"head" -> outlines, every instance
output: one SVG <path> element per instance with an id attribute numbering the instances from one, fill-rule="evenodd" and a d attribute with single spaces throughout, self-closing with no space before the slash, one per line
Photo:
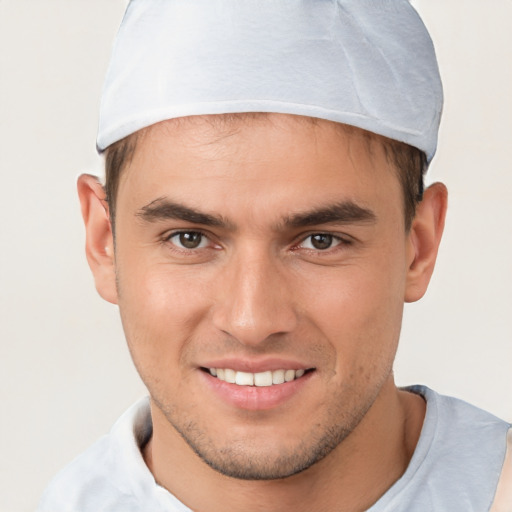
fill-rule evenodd
<path id="1" fill-rule="evenodd" d="M 392 367 L 400 330 L 404 302 L 417 300 L 425 293 L 434 265 L 444 222 L 447 190 L 439 183 L 428 188 L 422 197 L 422 175 L 435 150 L 442 95 L 432 44 L 421 21 L 407 1 L 359 2 L 340 0 L 263 2 L 204 0 L 131 2 L 119 33 L 102 100 L 98 149 L 106 150 L 107 174 L 106 190 L 89 175 L 79 179 L 79 191 L 87 234 L 87 254 L 100 296 L 118 305 L 132 358 L 151 395 L 155 443 L 169 447 L 182 463 L 201 460 L 225 475 L 248 479 L 276 479 L 302 472 L 338 450 L 383 418 L 393 385 Z"/>
<path id="2" fill-rule="evenodd" d="M 212 468 L 231 476 L 252 479 L 282 478 L 303 471 L 336 449 L 359 425 L 392 386 L 392 365 L 398 341 L 404 301 L 417 300 L 426 289 L 433 267 L 444 219 L 445 191 L 439 184 L 428 189 L 407 231 L 400 178 L 383 142 L 358 129 L 343 130 L 329 120 L 312 123 L 293 116 L 277 114 L 242 121 L 214 122 L 208 117 L 156 124 L 141 136 L 120 177 L 116 200 L 116 239 L 115 248 L 101 185 L 88 177 L 80 179 L 80 192 L 88 234 L 88 255 L 100 295 L 118 304 L 132 358 L 153 399 L 155 431 L 170 430 Z M 284 377 L 284 370 L 300 370 L 306 373 L 292 382 L 265 387 L 241 386 L 224 381 L 235 378 L 234 372 L 261 374 L 260 379 Z"/>

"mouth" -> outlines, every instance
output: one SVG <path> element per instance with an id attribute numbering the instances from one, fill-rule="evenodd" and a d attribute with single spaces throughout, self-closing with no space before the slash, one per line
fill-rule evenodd
<path id="1" fill-rule="evenodd" d="M 200 369 L 219 380 L 240 386 L 268 387 L 275 386 L 291 382 L 297 380 L 314 371 L 314 368 L 304 369 L 279 369 L 271 371 L 266 371 L 254 373 L 242 371 L 238 371 L 228 368 L 202 368 Z"/>

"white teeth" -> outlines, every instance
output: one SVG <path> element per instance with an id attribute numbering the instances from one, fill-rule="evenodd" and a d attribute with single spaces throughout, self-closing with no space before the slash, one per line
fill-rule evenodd
<path id="1" fill-rule="evenodd" d="M 209 371 L 211 375 L 223 381 L 236 384 L 242 386 L 251 386 L 266 387 L 274 385 L 282 384 L 286 382 L 290 382 L 303 376 L 305 373 L 305 369 L 293 370 L 292 369 L 286 370 L 282 369 L 273 371 L 267 371 L 255 373 L 237 371 L 227 368 L 210 368 Z"/>
<path id="2" fill-rule="evenodd" d="M 273 372 L 272 373 L 272 383 L 275 384 L 281 384 L 285 382 L 285 370 L 277 370 Z"/>
<path id="3" fill-rule="evenodd" d="M 271 371 L 264 371 L 266 372 L 255 373 L 254 376 L 254 382 L 255 386 L 263 387 L 267 386 L 271 386 L 273 382 L 272 373 Z"/>
<path id="4" fill-rule="evenodd" d="M 285 382 L 289 382 L 295 379 L 295 371 L 293 370 L 286 370 L 285 373 Z"/>
<path id="5" fill-rule="evenodd" d="M 224 380 L 229 383 L 235 383 L 236 379 L 236 373 L 234 370 L 230 369 L 225 369 L 224 372 Z"/>
<path id="6" fill-rule="evenodd" d="M 236 371 L 236 378 L 235 382 L 237 385 L 248 386 L 252 386 L 254 383 L 254 374 L 251 373 L 238 371 L 237 373 Z"/>

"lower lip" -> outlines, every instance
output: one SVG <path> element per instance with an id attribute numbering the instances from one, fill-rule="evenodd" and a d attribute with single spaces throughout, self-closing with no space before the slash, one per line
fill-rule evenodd
<path id="1" fill-rule="evenodd" d="M 310 380 L 314 372 L 309 372 L 301 377 L 290 382 L 276 385 L 259 387 L 257 386 L 241 386 L 223 381 L 201 370 L 200 371 L 206 383 L 206 385 L 224 401 L 231 405 L 244 410 L 267 410 L 275 408 L 282 405 L 297 395 Z"/>

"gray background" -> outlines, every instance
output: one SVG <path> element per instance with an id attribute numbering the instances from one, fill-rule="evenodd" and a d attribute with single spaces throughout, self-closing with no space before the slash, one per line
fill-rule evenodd
<path id="1" fill-rule="evenodd" d="M 102 164 L 94 150 L 99 95 L 111 45 L 125 5 L 125 0 L 0 0 L 0 167 L 1 171 L 0 232 L 0 400 L 0 512 L 32 511 L 43 488 L 54 473 L 106 431 L 125 408 L 145 392 L 133 368 L 126 349 L 116 308 L 97 297 L 83 253 L 84 237 L 75 190 L 76 177 L 82 172 L 101 173 Z M 449 215 L 436 273 L 426 298 L 406 308 L 402 340 L 396 365 L 398 384 L 426 383 L 440 392 L 459 396 L 512 421 L 512 217 L 510 148 L 512 143 L 512 42 L 512 4 L 511 0 L 418 0 L 414 2 L 432 33 L 438 54 L 446 92 L 446 103 L 438 154 L 432 166 L 430 179 L 444 181 L 451 191 Z"/>

